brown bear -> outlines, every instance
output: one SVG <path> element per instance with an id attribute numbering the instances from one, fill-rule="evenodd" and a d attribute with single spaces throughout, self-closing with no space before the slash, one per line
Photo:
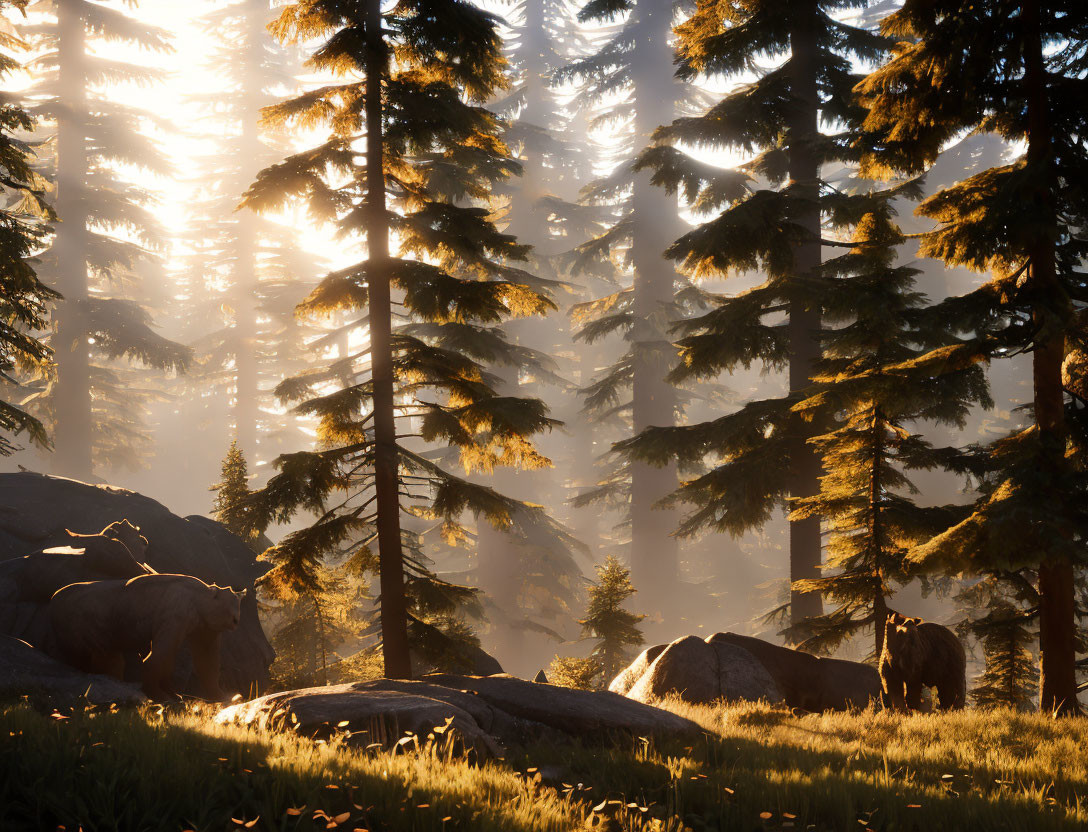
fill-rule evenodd
<path id="1" fill-rule="evenodd" d="M 147 541 L 128 520 L 113 522 L 98 534 L 77 534 L 66 530 L 67 535 L 77 546 L 54 547 L 0 563 L 0 603 L 21 603 L 44 604 L 61 588 L 73 583 L 102 579 L 129 578 L 154 571 L 140 560 L 146 552 Z"/>
<path id="2" fill-rule="evenodd" d="M 963 646 L 953 632 L 944 626 L 917 618 L 909 618 L 891 611 L 886 619 L 884 640 L 879 667 L 885 707 L 901 709 L 923 710 L 922 693 L 924 687 L 936 687 L 941 710 L 964 708 L 966 697 L 966 656 Z"/>
<path id="3" fill-rule="evenodd" d="M 213 701 L 221 701 L 219 644 L 221 632 L 236 628 L 240 615 L 240 602 L 246 593 L 207 584 L 193 576 L 148 573 L 126 581 L 110 580 L 70 585 L 57 592 L 49 602 L 48 611 L 52 633 L 51 648 L 56 657 L 85 672 L 102 673 L 123 679 L 125 651 L 136 651 L 142 656 L 141 685 L 146 695 L 157 701 L 175 697 L 171 684 L 178 652 L 184 642 L 188 645 L 202 696 Z"/>

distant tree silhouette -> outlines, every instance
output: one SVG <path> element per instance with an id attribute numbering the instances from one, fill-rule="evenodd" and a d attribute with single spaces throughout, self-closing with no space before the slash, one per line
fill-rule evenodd
<path id="1" fill-rule="evenodd" d="M 41 275 L 65 296 L 54 315 L 55 331 L 50 338 L 57 360 L 56 378 L 43 387 L 35 404 L 55 433 L 54 467 L 59 473 L 89 480 L 97 467 L 138 467 L 150 439 L 142 418 L 149 396 L 146 383 L 128 369 L 128 362 L 163 371 L 183 371 L 191 360 L 189 350 L 156 334 L 148 308 L 155 305 L 163 282 L 156 251 L 164 241 L 149 205 L 152 196 L 119 173 L 120 166 L 163 172 L 168 164 L 139 129 L 142 114 L 110 99 L 111 84 L 153 84 L 159 75 L 154 69 L 104 57 L 92 51 L 95 44 L 125 44 L 154 53 L 171 49 L 167 32 L 145 25 L 121 10 L 83 0 L 48 0 L 38 8 L 49 15 L 44 24 L 25 27 L 39 52 L 33 64 L 38 81 L 30 92 L 38 118 L 53 128 L 49 144 L 54 155 L 42 159 L 41 172 L 55 184 L 56 233 L 50 250 L 42 258 Z"/>
<path id="2" fill-rule="evenodd" d="M 60 296 L 37 279 L 35 257 L 47 243 L 53 211 L 43 197 L 47 183 L 34 169 L 35 156 L 24 138 L 36 125 L 25 107 L 15 96 L 4 94 L 0 99 L 0 184 L 4 202 L 0 210 L 0 376 L 6 397 L 0 401 L 0 454 L 9 455 L 18 449 L 12 437 L 24 433 L 32 443 L 44 448 L 50 444 L 44 424 L 16 401 L 6 400 L 19 396 L 21 383 L 29 377 L 50 377 L 52 370 L 52 350 L 41 340 L 52 306 Z M 26 49 L 26 44 L 14 33 L 0 31 L 0 77 L 9 77 L 22 68 L 14 56 Z M 26 4 L 20 0 L 3 0 L 0 4 L 0 13 L 13 9 L 24 10 Z"/>
<path id="3" fill-rule="evenodd" d="M 557 75 L 580 86 L 576 102 L 594 115 L 595 123 L 613 126 L 620 138 L 620 147 L 610 149 L 617 161 L 612 173 L 585 188 L 584 202 L 605 208 L 604 219 L 591 240 L 578 247 L 574 273 L 596 272 L 611 261 L 619 289 L 574 308 L 580 350 L 613 334 L 623 338 L 627 349 L 604 371 L 587 380 L 583 391 L 585 411 L 595 420 L 619 419 L 626 434 L 675 422 L 680 404 L 676 389 L 665 379 L 676 352 L 669 342 L 669 327 L 681 314 L 678 308 L 679 277 L 662 253 L 681 230 L 677 201 L 652 186 L 649 173 L 635 171 L 633 161 L 659 125 L 682 114 L 693 100 L 693 90 L 674 78 L 671 33 L 679 4 L 657 0 L 593 0 L 581 6 L 579 20 L 612 25 L 593 54 L 570 63 Z M 678 594 L 679 550 L 672 533 L 679 521 L 674 511 L 657 505 L 678 487 L 675 465 L 657 468 L 635 460 L 607 471 L 595 487 L 579 496 L 578 505 L 601 501 L 622 510 L 630 541 L 631 568 L 636 582 L 644 588 L 646 608 L 661 612 Z"/>

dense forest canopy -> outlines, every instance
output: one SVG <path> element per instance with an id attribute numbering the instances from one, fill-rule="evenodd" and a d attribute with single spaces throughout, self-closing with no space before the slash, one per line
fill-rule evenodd
<path id="1" fill-rule="evenodd" d="M 184 513 L 213 514 L 271 564 L 260 596 L 284 683 L 326 682 L 364 671 L 406 678 L 430 669 L 477 670 L 488 653 L 520 677 L 547 667 L 576 687 L 605 685 L 642 645 L 730 629 L 824 654 L 876 662 L 892 611 L 954 625 L 967 642 L 977 703 L 1073 713 L 1088 664 L 1088 281 L 1088 7 L 1079 0 L 238 0 L 226 1 L 6 0 L 0 30 L 0 304 L 1 464 L 134 488 Z"/>

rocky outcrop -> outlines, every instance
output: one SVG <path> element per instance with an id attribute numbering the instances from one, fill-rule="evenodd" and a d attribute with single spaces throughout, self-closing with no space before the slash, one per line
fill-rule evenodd
<path id="1" fill-rule="evenodd" d="M 216 522 L 203 517 L 180 518 L 155 500 L 125 489 L 26 472 L 0 475 L 0 561 L 72 543 L 65 530 L 93 534 L 114 520 L 127 519 L 139 527 L 149 543 L 143 559 L 157 572 L 191 575 L 209 583 L 249 590 L 243 603 L 239 628 L 223 636 L 221 647 L 221 684 L 225 690 L 248 695 L 268 685 L 268 668 L 275 656 L 258 620 L 254 581 L 268 570 L 267 564 L 260 563 L 245 543 Z M 45 638 L 37 605 L 24 605 L 0 612 L 0 633 L 15 634 L 15 628 L 29 640 Z M 197 686 L 187 649 L 178 658 L 175 690 L 195 694 Z"/>
<path id="2" fill-rule="evenodd" d="M 693 704 L 706 704 L 716 701 L 754 701 L 763 700 L 773 703 L 782 702 L 782 696 L 770 674 L 751 653 L 739 647 L 694 636 L 686 636 L 670 643 L 649 648 L 613 680 L 608 689 L 640 702 L 652 703 L 673 695 Z"/>
<path id="3" fill-rule="evenodd" d="M 731 633 L 718 633 L 708 638 L 709 642 L 732 645 L 746 650 L 762 664 L 774 680 L 788 706 L 809 711 L 846 710 L 853 708 L 863 708 L 880 699 L 881 685 L 878 670 L 866 664 L 830 658 L 819 657 L 752 637 Z"/>
<path id="4" fill-rule="evenodd" d="M 503 676 L 480 677 L 434 674 L 412 681 L 380 680 L 278 693 L 226 707 L 219 712 L 216 720 L 273 729 L 297 730 L 305 735 L 321 735 L 337 729 L 350 732 L 352 742 L 393 744 L 408 731 L 424 737 L 437 727 L 458 732 L 461 746 L 492 755 L 500 753 L 502 745 L 521 742 L 543 735 L 608 741 L 618 736 L 699 736 L 703 731 L 697 724 L 669 712 L 612 693 L 580 691 Z"/>
<path id="5" fill-rule="evenodd" d="M 147 701 L 137 687 L 116 680 L 110 677 L 82 673 L 57 661 L 23 641 L 0 635 L 0 700 L 13 700 L 25 697 L 58 707 L 68 707 L 84 702 L 99 705 L 115 703 L 125 705 L 136 704 Z"/>

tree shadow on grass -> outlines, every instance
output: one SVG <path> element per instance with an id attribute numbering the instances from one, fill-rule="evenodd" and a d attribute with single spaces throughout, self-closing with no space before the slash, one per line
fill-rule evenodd
<path id="1" fill-rule="evenodd" d="M 56 720 L 24 708 L 7 709 L 0 716 L 4 753 L 0 755 L 0 826 L 5 830 L 75 829 L 94 830 L 221 830 L 228 829 L 285 830 L 336 829 L 441 830 L 453 828 L 522 831 L 569 828 L 571 819 L 557 798 L 540 803 L 523 781 L 490 767 L 477 768 L 433 755 L 347 752 L 287 736 L 279 737 L 232 729 L 214 729 L 210 725 L 130 712 L 115 714 L 74 714 L 70 719 Z"/>

